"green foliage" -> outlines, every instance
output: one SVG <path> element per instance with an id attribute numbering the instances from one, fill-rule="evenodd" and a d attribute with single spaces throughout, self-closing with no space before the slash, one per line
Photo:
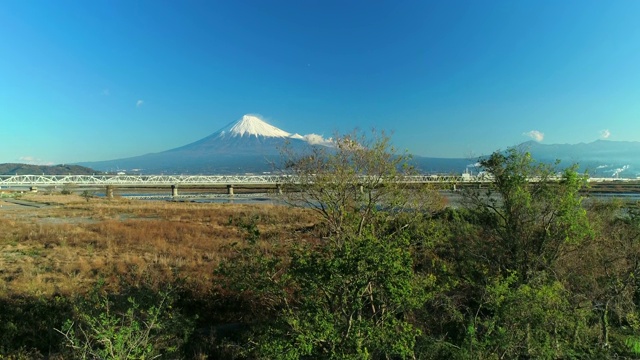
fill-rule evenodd
<path id="1" fill-rule="evenodd" d="M 225 285 L 247 301 L 260 301 L 260 306 L 250 307 L 262 312 L 251 318 L 260 320 L 250 341 L 255 347 L 249 349 L 248 357 L 296 359 L 305 357 L 343 359 L 385 358 L 391 356 L 405 358 L 413 356 L 415 341 L 420 331 L 408 321 L 412 311 L 420 307 L 430 295 L 428 290 L 433 286 L 434 277 L 414 275 L 409 239 L 399 235 L 377 238 L 369 235 L 340 241 L 327 241 L 317 245 L 306 243 L 288 249 L 285 256 L 276 256 L 271 252 L 261 250 L 256 243 L 248 242 L 238 247 L 236 256 L 221 265 L 218 273 L 228 279 Z M 272 317 L 265 317 L 268 312 Z"/>
<path id="2" fill-rule="evenodd" d="M 427 358 L 552 358 L 571 357 L 577 354 L 595 354 L 592 306 L 576 295 L 564 269 L 568 258 L 579 256 L 579 250 L 592 242 L 596 234 L 582 201 L 581 191 L 586 185 L 585 179 L 570 168 L 559 173 L 550 165 L 537 163 L 527 154 L 514 149 L 503 152 L 497 152 L 480 162 L 493 184 L 485 189 L 466 189 L 464 208 L 443 212 L 440 221 L 445 227 L 440 233 L 447 241 L 431 241 L 432 247 L 418 249 L 422 267 L 439 274 L 440 282 L 439 293 L 424 308 L 425 313 L 419 315 L 428 326 L 429 337 L 421 340 L 421 355 Z"/>
<path id="3" fill-rule="evenodd" d="M 68 319 L 59 331 L 65 338 L 66 344 L 77 358 L 118 359 L 138 359 L 155 358 L 164 354 L 175 353 L 190 332 L 190 324 L 172 309 L 176 296 L 170 291 L 156 293 L 145 289 L 131 288 L 121 294 L 115 296 L 106 294 L 101 286 L 97 286 L 87 298 L 80 298 L 75 308 L 75 315 L 73 319 Z"/>
<path id="4" fill-rule="evenodd" d="M 278 255 L 279 246 L 269 250 L 263 249 L 256 243 L 247 242 L 243 244 L 237 244 L 233 246 L 235 252 L 228 260 L 221 263 L 215 273 L 218 286 L 223 289 L 225 296 L 231 297 L 236 306 L 242 307 L 243 317 L 249 318 L 258 323 L 268 320 L 283 307 L 284 295 L 286 288 L 282 278 L 285 265 L 285 259 L 283 255 Z"/>
<path id="5" fill-rule="evenodd" d="M 306 246 L 297 248 L 291 252 L 291 263 L 287 273 L 287 281 L 291 290 L 281 315 L 262 338 L 259 351 L 266 358 L 273 358 L 279 354 L 286 358 L 296 359 L 302 357 L 337 359 L 359 359 L 395 357 L 408 358 L 413 356 L 415 341 L 420 332 L 408 321 L 407 314 L 420 306 L 426 299 L 434 280 L 429 277 L 416 277 L 413 272 L 408 239 L 401 236 L 385 237 L 364 236 L 338 242 L 328 241 L 317 248 Z"/>
<path id="6" fill-rule="evenodd" d="M 88 203 L 90 199 L 94 197 L 94 194 L 91 192 L 87 190 L 85 190 L 80 194 L 81 198 L 82 196 Z"/>
<path id="7" fill-rule="evenodd" d="M 575 172 L 575 168 L 568 168 L 559 177 L 553 167 L 547 164 L 534 162 L 530 155 L 511 148 L 506 153 L 496 152 L 486 159 L 479 162 L 493 180 L 493 184 L 486 192 L 475 190 L 467 192 L 466 197 L 470 209 L 478 219 L 478 224 L 482 229 L 483 237 L 478 240 L 484 243 L 490 242 L 490 246 L 495 249 L 485 259 L 497 266 L 500 274 L 506 276 L 512 272 L 518 273 L 518 283 L 525 283 L 536 276 L 537 272 L 549 270 L 563 253 L 568 245 L 581 242 L 593 235 L 579 194 L 586 184 L 586 179 Z"/>
<path id="8" fill-rule="evenodd" d="M 567 286 L 575 296 L 584 299 L 589 308 L 592 319 L 599 327 L 599 336 L 594 342 L 607 351 L 619 351 L 626 348 L 625 342 L 640 332 L 640 320 L 638 306 L 640 263 L 640 219 L 633 211 L 629 211 L 624 203 L 618 201 L 608 202 L 593 201 L 589 208 L 590 221 L 596 234 L 592 240 L 575 246 L 570 257 L 566 257 L 560 268 L 560 275 L 566 278 Z"/>
<path id="9" fill-rule="evenodd" d="M 640 338 L 631 336 L 625 340 L 625 344 L 634 355 L 640 355 Z"/>
<path id="10" fill-rule="evenodd" d="M 538 278 L 528 284 L 517 285 L 518 275 L 514 273 L 505 278 L 498 278 L 486 286 L 479 306 L 468 328 L 468 338 L 464 346 L 471 358 L 519 358 L 526 357 L 544 359 L 562 358 L 572 355 L 575 344 L 574 334 L 585 326 L 583 315 L 575 312 L 570 303 L 568 293 L 559 281 L 550 281 L 544 277 Z"/>

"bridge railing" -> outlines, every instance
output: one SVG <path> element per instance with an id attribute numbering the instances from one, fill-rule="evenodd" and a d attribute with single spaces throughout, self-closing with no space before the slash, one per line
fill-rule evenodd
<path id="1" fill-rule="evenodd" d="M 294 176 L 286 175 L 262 174 L 264 175 L 0 175 L 0 187 L 17 186 L 53 186 L 76 185 L 99 186 L 154 186 L 185 185 L 198 186 L 221 185 L 270 185 L 299 183 Z M 484 183 L 493 181 L 492 177 L 486 174 L 473 175 L 469 174 L 455 175 L 433 175 L 415 175 L 399 177 L 397 181 L 404 183 Z M 611 179 L 593 178 L 588 180 L 597 182 L 608 181 L 623 181 L 623 179 Z M 364 176 L 362 183 L 368 183 Z M 536 178 L 529 181 L 535 182 Z"/>
<path id="2" fill-rule="evenodd" d="M 75 185 L 87 185 L 106 186 L 110 185 L 131 186 L 176 185 L 270 185 L 289 183 L 299 183 L 293 176 L 267 174 L 263 175 L 0 175 L 0 186 L 52 186 Z M 482 177 L 465 174 L 460 176 L 448 175 L 417 175 L 401 177 L 398 181 L 406 183 L 446 183 L 479 182 L 489 181 L 488 177 Z"/>

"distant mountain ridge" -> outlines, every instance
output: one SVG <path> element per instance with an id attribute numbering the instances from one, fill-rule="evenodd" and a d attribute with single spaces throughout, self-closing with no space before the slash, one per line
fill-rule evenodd
<path id="1" fill-rule="evenodd" d="M 130 173 L 159 174 L 235 174 L 268 172 L 274 170 L 274 164 L 279 161 L 282 148 L 286 146 L 294 150 L 312 145 L 319 146 L 331 146 L 331 140 L 315 134 L 303 135 L 287 132 L 272 125 L 254 115 L 244 115 L 240 120 L 231 123 L 212 134 L 192 143 L 165 151 L 116 160 L 78 163 L 81 165 L 107 172 L 125 171 Z M 577 163 L 582 171 L 586 171 L 593 177 L 621 177 L 634 178 L 640 175 L 640 142 L 598 140 L 591 143 L 569 144 L 543 144 L 533 141 L 529 141 L 516 146 L 530 152 L 535 160 L 546 162 L 553 162 L 557 159 L 562 161 L 560 168 Z M 459 174 L 467 170 L 476 171 L 477 158 L 470 159 L 460 158 L 436 158 L 415 156 L 411 163 L 422 173 L 434 173 Z"/>
<path id="2" fill-rule="evenodd" d="M 87 167 L 76 165 L 35 165 L 16 163 L 5 163 L 0 165 L 0 175 L 32 175 L 36 174 L 53 175 L 65 175 L 69 174 L 74 175 L 89 175 L 99 173 L 95 170 Z"/>
<path id="3" fill-rule="evenodd" d="M 624 141 L 597 140 L 589 143 L 567 144 L 542 144 L 534 141 L 530 141 L 520 144 L 519 146 L 530 150 L 533 154 L 537 154 L 538 157 L 547 159 L 555 156 L 559 156 L 564 158 L 573 157 L 579 159 L 585 156 L 590 159 L 611 160 L 609 156 L 613 156 L 625 158 L 630 160 L 634 157 L 640 156 L 640 142 Z"/>
<path id="4" fill-rule="evenodd" d="M 580 172 L 586 172 L 592 177 L 617 178 L 637 178 L 640 174 L 640 142 L 623 141 L 598 140 L 590 143 L 568 144 L 544 144 L 533 141 L 528 141 L 515 146 L 519 149 L 530 152 L 534 160 L 547 163 L 555 163 L 556 160 L 560 160 L 559 169 L 577 164 Z M 458 173 L 462 171 L 479 171 L 477 164 L 478 160 L 489 155 L 471 159 L 455 158 L 448 159 L 438 158 L 414 157 L 414 165 L 421 171 L 427 173 L 439 172 L 448 173 Z"/>
<path id="5" fill-rule="evenodd" d="M 614 177 L 635 178 L 640 176 L 640 142 L 626 141 L 597 140 L 589 143 L 567 144 L 543 144 L 533 141 L 523 143 L 517 146 L 529 151 L 537 161 L 551 162 L 561 160 L 563 166 L 578 164 L 580 169 L 595 177 Z"/>

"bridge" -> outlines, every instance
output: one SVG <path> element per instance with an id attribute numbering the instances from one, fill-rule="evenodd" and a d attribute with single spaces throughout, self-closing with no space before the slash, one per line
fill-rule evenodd
<path id="1" fill-rule="evenodd" d="M 233 186 L 274 186 L 280 191 L 283 184 L 297 184 L 295 177 L 288 175 L 262 174 L 264 175 L 0 175 L 0 188 L 19 187 L 30 187 L 31 191 L 37 191 L 37 187 L 57 187 L 72 186 L 105 187 L 107 197 L 113 196 L 113 187 L 157 187 L 170 186 L 172 190 L 172 196 L 178 196 L 178 186 L 199 187 L 226 186 L 228 194 L 233 195 Z M 465 182 L 481 182 L 490 181 L 486 178 L 467 174 L 463 174 L 459 176 L 449 175 L 425 175 L 405 176 L 401 178 L 400 182 L 417 184 L 436 183 L 454 184 Z"/>
<path id="2" fill-rule="evenodd" d="M 82 185 L 105 186 L 109 185 L 120 186 L 156 186 L 179 185 L 204 186 L 211 185 L 258 185 L 283 183 L 284 177 L 277 175 L 13 175 L 11 176 L 0 176 L 0 186 L 49 186 Z"/>
<path id="3" fill-rule="evenodd" d="M 53 186 L 76 185 L 107 186 L 109 185 L 118 186 L 158 186 L 179 185 L 200 186 L 223 185 L 273 185 L 296 182 L 292 176 L 266 174 L 264 175 L 0 175 L 0 186 Z M 485 178 L 466 174 L 458 176 L 450 175 L 419 175 L 402 177 L 402 182 L 409 183 L 447 183 L 470 182 L 489 181 Z"/>
<path id="4" fill-rule="evenodd" d="M 0 175 L 0 188 L 23 187 L 30 187 L 32 191 L 37 191 L 38 186 L 45 187 L 84 186 L 91 187 L 106 187 L 106 196 L 112 196 L 114 187 L 158 187 L 171 186 L 173 197 L 178 194 L 178 186 L 199 187 L 227 186 L 228 194 L 233 195 L 233 186 L 274 186 L 280 191 L 283 184 L 297 184 L 295 177 L 287 175 L 263 174 L 261 175 Z M 400 177 L 398 181 L 403 183 L 424 184 L 436 183 L 452 185 L 455 189 L 456 184 L 471 183 L 486 183 L 492 181 L 491 177 L 482 174 L 476 175 L 466 173 L 459 175 L 414 175 Z M 592 179 L 590 181 L 600 182 L 618 180 L 616 179 Z M 367 182 L 363 176 L 363 183 Z"/>

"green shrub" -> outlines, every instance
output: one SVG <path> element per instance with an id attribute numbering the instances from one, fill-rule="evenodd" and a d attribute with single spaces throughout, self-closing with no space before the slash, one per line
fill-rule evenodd
<path id="1" fill-rule="evenodd" d="M 191 323 L 174 310 L 173 305 L 176 300 L 175 294 L 171 291 L 156 292 L 147 288 L 130 288 L 117 295 L 104 294 L 102 286 L 98 286 L 88 297 L 79 299 L 74 309 L 75 313 L 74 319 L 68 319 L 59 331 L 64 336 L 66 344 L 77 358 L 122 359 L 133 359 L 156 358 L 166 354 L 176 353 L 184 343 L 192 331 Z"/>

